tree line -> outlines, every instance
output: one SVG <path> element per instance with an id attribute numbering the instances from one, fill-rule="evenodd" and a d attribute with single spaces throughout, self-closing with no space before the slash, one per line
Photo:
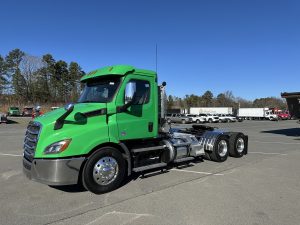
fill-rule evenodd
<path id="1" fill-rule="evenodd" d="M 250 101 L 239 97 L 235 97 L 231 91 L 227 91 L 219 94 L 215 97 L 212 92 L 208 90 L 202 95 L 186 95 L 182 98 L 170 95 L 167 98 L 167 108 L 169 111 L 173 109 L 179 108 L 184 109 L 188 109 L 192 107 L 233 107 L 234 109 L 241 108 L 253 108 L 257 107 L 259 108 L 263 107 L 274 108 L 278 108 L 283 110 L 287 108 L 286 101 L 280 98 L 271 97 L 255 99 L 254 101 Z"/>
<path id="2" fill-rule="evenodd" d="M 14 49 L 5 56 L 0 56 L 0 87 L 1 101 L 4 103 L 16 103 L 16 102 L 25 104 L 46 103 L 59 103 L 77 100 L 81 88 L 79 80 L 85 74 L 77 62 L 70 62 L 69 64 L 63 60 L 55 60 L 51 54 L 46 54 L 41 57 L 31 55 L 26 53 L 19 49 Z"/>
<path id="3" fill-rule="evenodd" d="M 79 80 L 85 73 L 81 68 L 77 62 L 72 62 L 68 63 L 62 60 L 55 60 L 51 54 L 46 54 L 40 57 L 28 54 L 19 49 L 14 49 L 5 56 L 0 56 L 0 99 L 1 103 L 14 104 L 18 103 L 25 104 L 63 103 L 72 101 L 76 101 L 80 93 L 81 89 Z M 208 90 L 202 95 L 187 95 L 182 98 L 170 95 L 167 98 L 167 109 L 178 108 L 183 108 L 188 109 L 191 107 L 231 107 L 235 108 L 242 107 L 274 107 L 282 109 L 286 109 L 286 104 L 284 100 L 274 97 L 255 99 L 254 101 L 250 101 L 234 96 L 231 91 L 227 91 L 214 96 L 212 92 Z"/>

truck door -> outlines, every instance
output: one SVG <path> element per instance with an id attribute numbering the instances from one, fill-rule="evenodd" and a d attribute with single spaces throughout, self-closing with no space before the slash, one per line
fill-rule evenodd
<path id="1" fill-rule="evenodd" d="M 150 77 L 140 78 L 137 79 L 130 76 L 128 76 L 123 83 L 122 87 L 119 93 L 119 102 L 124 105 L 134 97 L 136 101 L 126 110 L 117 114 L 117 119 L 119 134 L 119 140 L 140 139 L 154 137 L 157 135 L 157 126 L 158 116 L 157 107 L 155 107 L 156 102 L 155 99 L 155 88 L 150 84 L 154 84 L 154 79 Z"/>

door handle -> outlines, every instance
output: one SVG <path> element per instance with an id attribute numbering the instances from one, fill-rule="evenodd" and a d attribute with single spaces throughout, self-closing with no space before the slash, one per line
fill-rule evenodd
<path id="1" fill-rule="evenodd" d="M 149 122 L 148 125 L 148 131 L 151 132 L 153 131 L 153 122 Z"/>

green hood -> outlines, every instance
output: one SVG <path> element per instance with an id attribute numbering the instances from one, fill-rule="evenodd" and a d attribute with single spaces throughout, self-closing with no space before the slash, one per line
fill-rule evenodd
<path id="1" fill-rule="evenodd" d="M 66 123 L 71 122 L 75 122 L 74 115 L 79 112 L 80 113 L 86 113 L 91 111 L 98 110 L 104 108 L 106 108 L 106 103 L 77 103 L 74 105 L 74 109 L 72 112 L 66 119 Z M 63 115 L 66 111 L 64 108 L 61 108 L 54 110 L 44 114 L 45 115 L 40 116 L 35 119 L 35 121 L 41 123 L 43 127 L 44 126 L 47 126 L 51 124 L 55 125 L 54 124 L 59 117 Z"/>
<path id="2" fill-rule="evenodd" d="M 40 123 L 42 128 L 40 134 L 37 146 L 35 153 L 35 158 L 41 158 L 48 157 L 46 158 L 65 157 L 86 154 L 87 149 L 91 149 L 95 146 L 94 142 L 99 141 L 100 136 L 104 141 L 108 141 L 108 129 L 105 115 L 93 115 L 83 119 L 79 120 L 75 120 L 74 117 L 76 113 L 86 113 L 91 112 L 102 109 L 107 107 L 107 103 L 78 103 L 74 105 L 74 109 L 72 113 L 66 118 L 64 124 L 62 128 L 54 131 L 54 125 L 57 119 L 63 115 L 67 111 L 63 108 L 60 108 L 45 114 L 36 118 L 34 121 Z M 68 149 L 63 152 L 58 154 L 54 154 L 46 155 L 44 153 L 45 148 L 51 144 L 66 139 L 72 139 Z"/>

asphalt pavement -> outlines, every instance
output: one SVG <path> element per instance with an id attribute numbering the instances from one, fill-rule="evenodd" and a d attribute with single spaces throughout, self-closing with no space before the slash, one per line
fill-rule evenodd
<path id="1" fill-rule="evenodd" d="M 300 218 L 300 125 L 294 121 L 246 121 L 239 123 L 212 124 L 223 129 L 243 132 L 249 136 L 249 154 L 239 159 L 230 157 L 226 162 L 218 163 L 204 160 L 194 162 L 186 167 L 174 168 L 163 173 L 159 171 L 145 176 L 134 176 L 125 185 L 114 191 L 106 194 L 96 195 L 75 186 L 52 187 L 28 180 L 22 173 L 22 145 L 25 129 L 29 119 L 17 118 L 15 123 L 7 124 L 0 124 L 0 224 L 6 225 L 15 224 L 70 224 L 74 225 L 123 224 L 151 224 L 155 225 L 196 224 L 218 225 L 243 224 L 250 225 L 265 224 L 276 224 L 280 225 L 299 224 Z"/>

